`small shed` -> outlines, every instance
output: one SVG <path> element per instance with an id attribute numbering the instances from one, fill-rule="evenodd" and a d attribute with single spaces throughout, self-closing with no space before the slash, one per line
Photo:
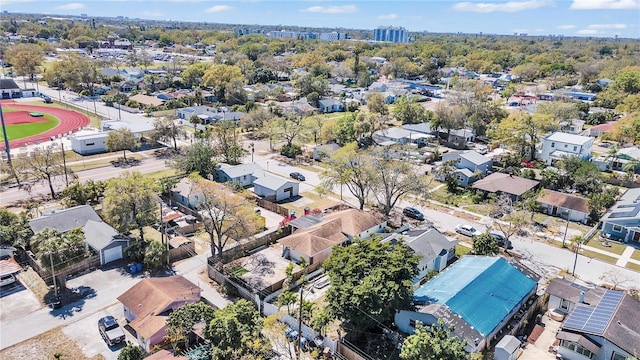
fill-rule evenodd
<path id="1" fill-rule="evenodd" d="M 496 346 L 494 356 L 494 360 L 515 360 L 518 354 L 518 350 L 521 346 L 521 342 L 515 337 L 511 335 L 505 335 Z"/>
<path id="2" fill-rule="evenodd" d="M 105 142 L 108 136 L 108 132 L 100 132 L 100 133 L 81 135 L 75 135 L 70 137 L 72 150 L 81 155 L 89 155 L 106 152 L 106 146 Z"/>
<path id="3" fill-rule="evenodd" d="M 296 197 L 299 193 L 299 183 L 279 176 L 270 174 L 265 172 L 262 177 L 260 177 L 253 182 L 254 188 L 253 190 L 255 194 L 268 200 L 278 202 Z"/>

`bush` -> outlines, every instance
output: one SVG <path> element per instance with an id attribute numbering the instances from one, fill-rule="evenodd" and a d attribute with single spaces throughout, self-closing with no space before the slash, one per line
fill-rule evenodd
<path id="1" fill-rule="evenodd" d="M 294 159 L 295 157 L 302 154 L 302 150 L 301 147 L 295 144 L 286 144 L 288 145 L 284 145 L 281 149 L 281 155 Z"/>

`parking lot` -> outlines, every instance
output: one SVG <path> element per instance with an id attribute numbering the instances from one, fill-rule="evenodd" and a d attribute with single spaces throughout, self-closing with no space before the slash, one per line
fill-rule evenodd
<path id="1" fill-rule="evenodd" d="M 8 321 L 18 319 L 43 307 L 42 305 L 30 289 L 21 284 L 19 280 L 16 280 L 13 284 L 0 288 L 0 320 L 4 325 Z"/>
<path id="2" fill-rule="evenodd" d="M 121 304 L 116 304 L 105 309 L 94 313 L 87 317 L 73 323 L 62 328 L 63 332 L 79 347 L 88 359 L 100 354 L 107 360 L 116 360 L 120 351 L 126 344 L 125 342 L 110 348 L 102 338 L 98 330 L 98 320 L 103 317 L 109 315 L 113 316 L 118 322 L 123 329 L 127 337 L 126 341 L 136 343 L 137 341 L 133 335 L 125 328 L 126 322 L 124 318 L 123 308 Z"/>

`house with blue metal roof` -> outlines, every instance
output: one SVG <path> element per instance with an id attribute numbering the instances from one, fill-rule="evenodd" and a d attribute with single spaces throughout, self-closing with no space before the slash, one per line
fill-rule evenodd
<path id="1" fill-rule="evenodd" d="M 603 236 L 628 243 L 640 244 L 640 188 L 628 189 L 619 200 L 608 211 L 600 220 Z"/>
<path id="2" fill-rule="evenodd" d="M 500 257 L 475 256 L 465 256 L 415 291 L 413 299 L 418 306 L 413 310 L 402 310 L 395 315 L 395 323 L 399 330 L 408 334 L 413 333 L 418 324 L 429 326 L 437 323 L 440 318 L 448 325 L 454 327 L 454 333 L 467 343 L 466 350 L 470 352 L 482 351 L 497 335 L 505 330 L 510 333 L 517 331 L 530 310 L 536 290 L 536 281 Z"/>

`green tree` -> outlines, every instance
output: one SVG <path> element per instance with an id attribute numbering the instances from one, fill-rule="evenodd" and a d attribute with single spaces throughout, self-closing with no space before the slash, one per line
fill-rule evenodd
<path id="1" fill-rule="evenodd" d="M 203 221 L 204 230 L 209 236 L 211 251 L 212 256 L 222 264 L 222 253 L 229 240 L 236 241 L 244 238 L 257 232 L 259 215 L 255 213 L 250 203 L 244 198 L 239 195 L 233 193 L 230 188 L 224 185 L 200 178 L 194 178 L 195 183 L 192 191 L 199 196 L 200 201 L 196 206 L 203 216 Z"/>
<path id="2" fill-rule="evenodd" d="M 119 233 L 126 234 L 134 229 L 138 229 L 140 237 L 144 241 L 144 236 L 143 227 L 154 223 L 157 218 L 158 211 L 157 200 L 157 196 L 155 192 L 156 185 L 151 178 L 144 177 L 140 172 L 127 172 L 123 173 L 120 177 L 111 179 L 107 183 L 104 195 L 103 212 L 102 214 L 106 222 L 116 229 Z"/>
<path id="3" fill-rule="evenodd" d="M 327 292 L 326 297 L 328 303 L 327 308 L 333 318 L 344 320 L 349 323 L 351 328 L 366 331 L 375 327 L 380 323 L 385 324 L 391 324 L 397 311 L 411 308 L 413 289 L 412 281 L 418 273 L 417 267 L 420 257 L 410 250 L 403 241 L 393 244 L 387 242 L 383 243 L 379 236 L 369 239 L 361 239 L 355 238 L 353 242 L 354 246 L 343 247 L 339 246 L 334 247 L 330 256 L 323 265 L 330 279 L 332 285 Z"/>
<path id="4" fill-rule="evenodd" d="M 155 240 L 150 240 L 146 245 L 144 251 L 144 264 L 147 268 L 154 269 L 160 267 L 164 264 L 167 263 L 168 251 L 167 245 Z"/>
<path id="5" fill-rule="evenodd" d="M 540 114 L 528 115 L 523 112 L 519 112 L 499 121 L 492 122 L 492 130 L 487 131 L 489 136 L 494 144 L 504 144 L 510 146 L 515 149 L 522 158 L 527 158 L 532 159 L 535 155 L 536 151 L 536 147 L 542 136 L 559 127 L 559 123 L 548 115 Z"/>
<path id="6" fill-rule="evenodd" d="M 496 199 L 495 203 L 490 206 L 489 215 L 496 220 L 493 224 L 499 231 L 503 233 L 506 241 L 507 241 L 521 229 L 529 224 L 529 220 L 522 208 L 515 208 L 512 199 L 507 195 L 501 195 Z"/>
<path id="7" fill-rule="evenodd" d="M 138 145 L 134 135 L 132 131 L 126 128 L 120 128 L 120 129 L 109 131 L 106 139 L 105 144 L 107 151 L 123 151 L 123 158 L 125 162 L 127 162 L 126 155 L 126 151 L 135 149 Z"/>
<path id="8" fill-rule="evenodd" d="M 56 195 L 53 185 L 54 180 L 59 176 L 65 174 L 65 168 L 63 164 L 62 153 L 56 152 L 50 147 L 45 147 L 40 149 L 35 155 L 22 154 L 15 157 L 12 161 L 13 168 L 16 174 L 16 176 L 27 182 L 23 183 L 23 188 L 30 192 L 32 186 L 38 183 L 44 182 L 48 185 L 50 193 L 52 199 L 55 199 Z"/>
<path id="9" fill-rule="evenodd" d="M 42 48 L 38 44 L 21 43 L 8 47 L 5 51 L 5 57 L 6 61 L 12 64 L 16 73 L 19 75 L 28 76 L 31 80 L 35 79 L 35 75 L 38 71 L 39 67 L 42 63 L 44 56 Z"/>
<path id="10" fill-rule="evenodd" d="M 185 132 L 176 121 L 176 120 L 169 117 L 157 119 L 154 123 L 154 130 L 151 136 L 152 139 L 156 141 L 172 141 L 175 152 L 178 150 L 177 143 L 177 138 L 184 136 Z"/>
<path id="11" fill-rule="evenodd" d="M 325 191 L 333 191 L 335 186 L 339 186 L 342 193 L 342 185 L 346 186 L 349 191 L 359 202 L 359 209 L 362 210 L 367 199 L 371 191 L 371 187 L 375 174 L 372 164 L 373 159 L 364 152 L 359 150 L 354 142 L 346 145 L 336 151 L 327 163 L 327 167 L 320 175 L 321 182 L 320 187 Z"/>
<path id="12" fill-rule="evenodd" d="M 248 151 L 242 147 L 238 140 L 236 123 L 234 121 L 226 120 L 222 120 L 209 127 L 213 148 L 217 156 L 222 158 L 222 161 L 228 164 L 234 165 L 239 164 L 244 156 L 248 154 Z"/>
<path id="13" fill-rule="evenodd" d="M 63 233 L 56 229 L 46 228 L 34 234 L 30 241 L 31 248 L 36 255 L 43 266 L 48 267 L 53 263 L 53 267 L 57 270 L 78 262 L 90 254 L 85 247 L 85 235 L 81 227 L 79 227 Z"/>
<path id="14" fill-rule="evenodd" d="M 194 329 L 195 325 L 202 323 L 209 324 L 215 315 L 215 310 L 210 306 L 202 302 L 186 304 L 170 313 L 166 321 L 167 328 L 166 332 L 167 334 L 166 338 L 172 343 L 175 354 L 178 344 L 183 344 L 183 349 L 188 349 L 190 345 L 189 342 L 189 335 Z"/>
<path id="15" fill-rule="evenodd" d="M 228 305 L 222 309 L 215 312 L 213 318 L 209 323 L 204 332 L 205 338 L 215 345 L 212 355 L 212 360 L 235 359 L 239 359 L 246 355 L 251 355 L 257 358 L 261 358 L 270 348 L 268 342 L 264 337 L 261 332 L 263 325 L 263 320 L 254 305 L 246 300 L 242 299 L 235 303 Z"/>
<path id="16" fill-rule="evenodd" d="M 336 121 L 335 132 L 335 139 L 338 143 L 343 145 L 347 144 L 356 140 L 355 131 L 355 126 L 357 119 L 357 113 L 350 113 L 352 114 L 347 114 L 340 118 Z"/>
<path id="17" fill-rule="evenodd" d="M 25 249 L 27 244 L 33 233 L 32 232 L 29 226 L 29 220 L 26 212 L 23 212 L 16 214 L 5 209 L 0 209 L 0 245 L 8 245 L 20 248 Z"/>
<path id="18" fill-rule="evenodd" d="M 472 250 L 475 255 L 480 255 L 493 256 L 499 253 L 499 246 L 496 239 L 491 236 L 486 232 L 473 238 L 473 248 Z"/>
<path id="19" fill-rule="evenodd" d="M 202 177 L 207 178 L 214 172 L 217 161 L 217 153 L 212 144 L 208 141 L 197 141 L 183 149 L 183 154 L 175 158 L 170 163 L 172 167 L 181 171 L 186 174 L 196 172 Z"/>
<path id="20" fill-rule="evenodd" d="M 410 194 L 421 196 L 422 195 L 426 196 L 428 194 L 424 190 L 429 185 L 424 182 L 425 177 L 414 171 L 412 165 L 408 161 L 390 159 L 381 151 L 376 151 L 373 156 L 378 160 L 372 162 L 373 173 L 377 175 L 373 178 L 372 187 L 372 192 L 376 198 L 383 214 L 388 216 L 399 201 Z"/>
<path id="21" fill-rule="evenodd" d="M 144 355 L 142 350 L 139 345 L 133 344 L 128 342 L 126 346 L 122 349 L 118 355 L 117 360 L 144 360 Z"/>
<path id="22" fill-rule="evenodd" d="M 469 355 L 465 349 L 465 342 L 453 334 L 453 327 L 445 325 L 443 320 L 439 319 L 437 324 L 426 327 L 420 326 L 416 328 L 415 332 L 404 341 L 400 355 L 403 360 L 458 360 L 469 359 Z"/>
<path id="23" fill-rule="evenodd" d="M 59 193 L 65 206 L 70 207 L 92 203 L 97 203 L 103 195 L 107 183 L 103 181 L 95 181 L 90 179 L 82 183 L 75 181 Z"/>
<path id="24" fill-rule="evenodd" d="M 203 77 L 203 84 L 208 87 L 212 87 L 219 100 L 223 100 L 226 99 L 225 94 L 227 84 L 231 83 L 235 79 L 245 80 L 239 67 L 233 65 L 215 64 L 205 70 Z"/>
<path id="25" fill-rule="evenodd" d="M 424 122 L 426 118 L 425 112 L 425 108 L 417 102 L 406 96 L 402 96 L 399 100 L 396 101 L 394 105 L 393 112 L 394 117 L 402 122 L 402 124 L 416 124 Z"/>

